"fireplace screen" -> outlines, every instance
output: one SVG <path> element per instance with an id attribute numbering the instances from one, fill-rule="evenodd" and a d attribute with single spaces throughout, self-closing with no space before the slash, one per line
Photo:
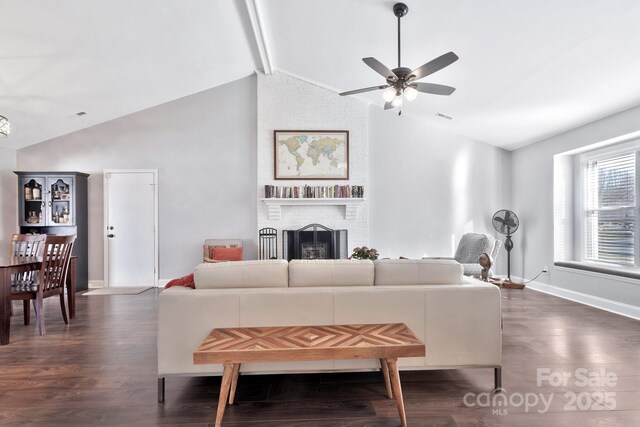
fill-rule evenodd
<path id="1" fill-rule="evenodd" d="M 339 259 L 347 258 L 347 230 L 333 230 L 319 224 L 311 224 L 297 230 L 283 230 L 283 259 Z"/>

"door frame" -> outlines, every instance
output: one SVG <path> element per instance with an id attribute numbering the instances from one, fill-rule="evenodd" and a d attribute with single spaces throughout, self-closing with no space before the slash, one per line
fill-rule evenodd
<path id="1" fill-rule="evenodd" d="M 158 261 L 159 257 L 158 238 L 158 169 L 103 169 L 103 233 L 103 251 L 104 255 L 103 260 L 103 268 L 104 286 L 109 288 L 109 240 L 107 237 L 108 231 L 108 214 L 109 210 L 108 183 L 108 176 L 112 174 L 122 173 L 123 174 L 150 173 L 153 175 L 154 221 L 154 287 L 158 287 L 159 266 Z"/>

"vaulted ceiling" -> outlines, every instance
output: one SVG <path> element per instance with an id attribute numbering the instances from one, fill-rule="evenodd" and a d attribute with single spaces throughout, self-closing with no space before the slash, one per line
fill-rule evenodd
<path id="1" fill-rule="evenodd" d="M 282 71 L 340 92 L 384 83 L 383 79 L 360 60 L 371 55 L 392 68 L 397 66 L 396 19 L 392 12 L 394 1 L 380 0 L 119 0 L 82 2 L 75 0 L 7 0 L 0 2 L 0 114 L 11 118 L 12 135 L 0 141 L 0 146 L 20 148 L 248 76 L 255 71 Z M 468 1 L 433 0 L 407 0 L 409 13 L 402 21 L 402 65 L 412 69 L 448 51 L 454 51 L 461 60 L 422 81 L 449 85 L 458 88 L 450 97 L 420 94 L 414 102 L 404 104 L 403 113 L 449 128 L 452 132 L 507 149 L 515 149 L 640 104 L 640 54 L 636 53 L 640 42 L 640 2 L 633 0 L 592 1 L 576 0 L 524 2 L 509 0 Z M 382 109 L 382 93 L 369 93 L 359 97 Z M 448 121 L 435 116 L 439 112 L 454 118 Z"/>

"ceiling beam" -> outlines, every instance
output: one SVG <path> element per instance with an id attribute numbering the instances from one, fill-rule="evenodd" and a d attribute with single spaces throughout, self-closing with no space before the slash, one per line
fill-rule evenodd
<path id="1" fill-rule="evenodd" d="M 266 39 L 266 32 L 260 16 L 260 12 L 258 0 L 245 0 L 246 5 L 259 53 L 263 68 L 264 74 L 269 75 L 273 73 L 273 69 L 271 61 L 270 54 Z"/>

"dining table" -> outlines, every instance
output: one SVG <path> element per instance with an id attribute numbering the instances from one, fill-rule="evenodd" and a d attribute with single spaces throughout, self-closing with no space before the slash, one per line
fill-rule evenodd
<path id="1" fill-rule="evenodd" d="M 32 271 L 38 271 L 41 267 L 42 261 L 42 257 L 24 257 L 4 256 L 0 255 L 0 347 L 9 344 L 10 336 L 11 312 L 11 275 Z M 75 319 L 76 267 L 77 257 L 72 255 L 67 272 L 66 285 L 67 297 L 70 319 Z"/>

